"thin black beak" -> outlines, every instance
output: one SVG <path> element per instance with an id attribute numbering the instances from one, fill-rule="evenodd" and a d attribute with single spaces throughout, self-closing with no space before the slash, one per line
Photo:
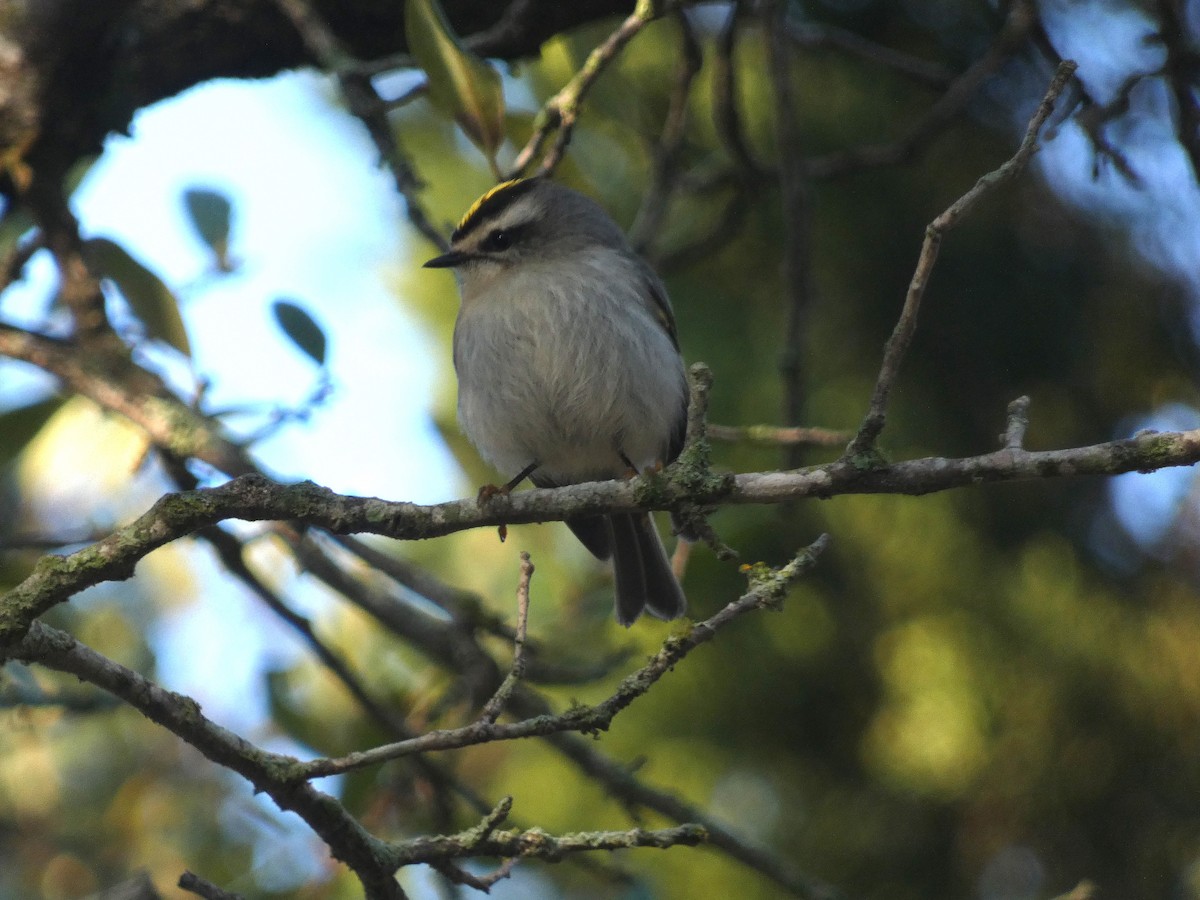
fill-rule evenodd
<path id="1" fill-rule="evenodd" d="M 427 268 L 453 268 L 458 266 L 465 262 L 470 258 L 468 254 L 458 251 L 451 251 L 429 260 L 422 265 Z"/>

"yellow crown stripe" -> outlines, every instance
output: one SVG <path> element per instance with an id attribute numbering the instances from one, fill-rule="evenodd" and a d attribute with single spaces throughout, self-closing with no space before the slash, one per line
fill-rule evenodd
<path id="1" fill-rule="evenodd" d="M 470 207 L 457 225 L 457 230 L 463 230 L 485 203 L 495 196 L 523 182 L 525 178 L 516 178 L 501 183 L 491 188 L 478 198 Z"/>

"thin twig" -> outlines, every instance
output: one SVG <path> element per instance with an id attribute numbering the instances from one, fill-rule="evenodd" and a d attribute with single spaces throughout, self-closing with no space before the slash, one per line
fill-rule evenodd
<path id="1" fill-rule="evenodd" d="M 490 724 L 495 723 L 504 709 L 516 686 L 524 676 L 526 664 L 525 653 L 531 579 L 535 569 L 528 552 L 521 551 L 520 575 L 516 592 L 518 608 L 517 625 L 514 641 L 514 651 L 511 669 L 495 693 L 484 706 L 478 721 Z"/>
<path id="2" fill-rule="evenodd" d="M 624 804 L 634 816 L 639 809 L 651 810 L 677 823 L 696 822 L 707 830 L 709 843 L 733 859 L 762 874 L 792 895 L 809 900 L 834 900 L 842 895 L 833 887 L 794 869 L 792 865 L 737 835 L 705 812 L 675 795 L 645 783 L 627 765 L 613 761 L 597 750 L 593 740 L 563 731 L 545 739 L 587 777 L 602 785 L 610 796 Z M 527 691 L 518 691 L 513 705 L 520 714 L 528 717 L 548 714 L 549 710 L 541 698 Z"/>
<path id="3" fill-rule="evenodd" d="M 513 626 L 489 610 L 479 595 L 448 583 L 426 570 L 392 553 L 384 552 L 368 543 L 345 535 L 329 535 L 334 542 L 401 587 L 442 608 L 454 619 L 456 625 L 468 634 L 479 631 L 511 641 L 515 640 L 516 632 Z M 591 662 L 560 662 L 546 660 L 539 655 L 544 651 L 539 641 L 527 637 L 525 644 L 526 665 L 524 676 L 528 682 L 544 685 L 574 685 L 592 682 L 607 675 L 630 656 L 630 648 L 619 649 Z"/>
<path id="4" fill-rule="evenodd" d="M 832 48 L 892 70 L 909 79 L 930 88 L 944 89 L 950 86 L 956 73 L 941 64 L 930 62 L 864 38 L 852 31 L 826 23 L 800 22 L 790 19 L 787 23 L 789 37 L 798 46 L 806 48 Z"/>
<path id="5" fill-rule="evenodd" d="M 736 67 L 734 56 L 739 23 L 745 4 L 740 0 L 736 0 L 730 6 L 727 19 L 718 32 L 714 47 L 713 66 L 713 115 L 718 139 L 733 161 L 735 171 L 740 179 L 751 181 L 760 177 L 762 173 L 761 167 L 748 147 L 740 113 L 737 94 Z"/>
<path id="6" fill-rule="evenodd" d="M 515 629 L 503 619 L 486 608 L 483 598 L 477 594 L 446 582 L 429 571 L 406 560 L 353 537 L 333 535 L 333 540 L 341 547 L 406 590 L 410 591 L 439 607 L 465 628 L 482 631 L 510 641 L 515 637 Z"/>
<path id="7" fill-rule="evenodd" d="M 997 169 L 979 178 L 974 186 L 931 222 L 927 227 L 917 266 L 911 281 L 900 317 L 885 347 L 883 360 L 867 414 L 858 432 L 847 448 L 846 458 L 874 453 L 876 440 L 885 426 L 887 404 L 902 361 L 915 331 L 919 308 L 935 264 L 943 235 L 957 224 L 983 196 L 1020 173 L 1037 149 L 1040 129 L 1053 110 L 1056 101 L 1075 72 L 1076 64 L 1068 60 L 1060 64 L 1014 155 Z"/>
<path id="8" fill-rule="evenodd" d="M 23 198 L 23 203 L 39 227 L 42 241 L 53 257 L 59 274 L 57 300 L 71 313 L 75 338 L 82 342 L 100 346 L 105 356 L 127 355 L 127 351 L 113 333 L 106 312 L 105 299 L 98 280 L 91 273 L 85 261 L 78 222 L 64 193 L 63 179 L 50 172 L 36 172 Z M 116 364 L 115 358 L 105 364 Z"/>
<path id="9" fill-rule="evenodd" d="M 1189 18 L 1182 0 L 1157 0 L 1156 5 L 1160 20 L 1159 36 L 1166 47 L 1167 57 L 1165 68 L 1167 79 L 1176 107 L 1178 140 L 1188 158 L 1195 182 L 1200 183 L 1200 101 L 1196 94 L 1196 79 L 1200 68 L 1195 47 L 1195 34 L 1189 34 Z"/>
<path id="10" fill-rule="evenodd" d="M 245 544 L 231 533 L 217 527 L 200 530 L 197 535 L 211 545 L 228 573 L 241 582 L 290 627 L 297 631 L 329 673 L 342 684 L 368 716 L 381 728 L 397 740 L 413 737 L 413 731 L 401 714 L 376 701 L 346 663 L 318 637 L 309 619 L 293 611 L 282 598 L 251 570 L 245 559 Z M 417 756 L 411 761 L 416 775 L 426 781 L 432 789 L 434 800 L 431 804 L 435 818 L 449 822 L 452 811 L 450 795 L 458 795 L 471 809 L 480 810 L 486 808 L 488 803 L 456 776 L 427 758 Z M 181 462 L 167 455 L 165 459 L 168 472 L 177 484 L 195 487 L 194 478 Z"/>
<path id="11" fill-rule="evenodd" d="M 1031 403 L 1029 396 L 1021 396 L 1010 403 L 1007 410 L 1007 420 L 1005 433 L 1001 435 L 1004 449 L 1023 449 L 1025 436 L 1029 423 L 1029 410 Z"/>
<path id="12" fill-rule="evenodd" d="M 362 121 L 379 152 L 381 160 L 389 167 L 397 190 L 404 199 L 409 222 L 440 251 L 448 249 L 447 237 L 432 223 L 418 195 L 423 184 L 418 177 L 411 162 L 401 149 L 386 114 L 388 106 L 380 97 L 367 74 L 319 16 L 308 0 L 275 0 L 276 4 L 292 23 L 313 56 L 325 68 L 335 74 L 349 111 Z"/>
<path id="13" fill-rule="evenodd" d="M 518 860 L 514 857 L 502 861 L 496 869 L 484 876 L 476 876 L 462 868 L 447 861 L 430 863 L 433 868 L 453 885 L 461 885 L 485 893 L 490 893 L 490 889 L 499 881 L 509 877 Z M 458 892 L 451 891 L 449 896 L 458 899 Z"/>
<path id="14" fill-rule="evenodd" d="M 657 681 L 681 662 L 692 650 L 713 638 L 719 630 L 751 610 L 773 606 L 781 602 L 791 584 L 810 571 L 828 543 L 828 537 L 823 536 L 779 570 L 755 570 L 750 589 L 707 620 L 695 624 L 683 635 L 669 637 L 655 656 L 643 667 L 624 679 L 611 696 L 594 706 L 574 706 L 560 715 L 542 715 L 512 723 L 500 724 L 482 717 L 474 723 L 457 729 L 429 732 L 416 738 L 346 755 L 335 759 L 321 759 L 299 764 L 295 767 L 296 776 L 308 779 L 347 772 L 416 753 L 454 749 L 485 743 L 572 731 L 591 733 L 607 730 L 615 716 L 649 690 Z"/>
<path id="15" fill-rule="evenodd" d="M 242 895 L 227 891 L 190 871 L 185 871 L 178 880 L 178 887 L 183 890 L 196 895 L 207 900 L 243 900 Z"/>
<path id="16" fill-rule="evenodd" d="M 708 423 L 708 434 L 711 439 L 731 443 L 745 443 L 775 446 L 843 447 L 854 436 L 849 432 L 817 427 L 785 427 L 766 425 L 730 426 Z"/>
<path id="17" fill-rule="evenodd" d="M 560 162 L 572 135 L 583 100 L 598 78 L 626 44 L 651 22 L 660 16 L 663 10 L 661 0 L 638 0 L 635 9 L 600 45 L 593 49 L 583 65 L 564 87 L 544 104 L 535 120 L 533 133 L 516 158 L 507 178 L 519 177 L 525 173 L 552 134 L 556 134 L 554 143 L 542 160 L 540 169 L 543 174 L 550 174 Z"/>
<path id="18" fill-rule="evenodd" d="M 181 738 L 213 762 L 248 779 L 256 790 L 265 792 L 281 809 L 295 812 L 359 878 L 368 896 L 382 900 L 403 900 L 406 896 L 382 858 L 381 845 L 338 801 L 305 783 L 296 783 L 286 778 L 294 759 L 260 749 L 205 717 L 193 700 L 168 691 L 138 673 L 103 656 L 63 632 L 35 621 L 20 642 L 11 648 L 13 657 L 76 676 L 117 696 L 144 715 Z"/>
<path id="19" fill-rule="evenodd" d="M 654 147 L 650 178 L 637 214 L 629 232 L 630 241 L 639 253 L 645 253 L 652 238 L 658 235 L 678 179 L 678 160 L 683 146 L 692 86 L 703 61 L 700 44 L 685 11 L 680 8 L 675 15 L 680 35 L 680 55 L 660 137 Z"/>
<path id="20" fill-rule="evenodd" d="M 956 119 L 985 82 L 996 72 L 1023 46 L 1038 22 L 1037 12 L 1032 0 L 1013 0 L 999 33 L 988 50 L 954 81 L 945 92 L 900 140 L 885 144 L 870 145 L 808 159 L 804 166 L 809 178 L 816 180 L 830 179 L 869 168 L 894 165 L 907 161 Z"/>
<path id="21" fill-rule="evenodd" d="M 719 485 L 723 478 L 713 474 L 711 463 L 711 446 L 707 437 L 707 419 L 713 376 L 708 366 L 702 363 L 695 363 L 688 370 L 690 392 L 685 443 L 678 459 L 672 466 L 673 476 L 680 482 L 700 490 L 705 485 Z M 682 545 L 697 541 L 704 541 L 719 559 L 728 560 L 737 558 L 736 552 L 722 542 L 707 520 L 713 508 L 688 502 L 676 506 L 672 511 L 672 526 Z M 677 577 L 682 577 L 686 556 L 679 556 L 672 564 Z"/>
<path id="22" fill-rule="evenodd" d="M 406 735 L 410 731 L 401 719 L 372 697 L 362 682 L 350 669 L 347 663 L 319 638 L 308 618 L 292 610 L 279 595 L 260 579 L 248 566 L 244 557 L 244 545 L 235 536 L 219 528 L 213 527 L 198 532 L 197 536 L 207 542 L 215 552 L 225 570 L 246 587 L 270 610 L 300 636 L 320 662 L 345 688 L 371 718 L 389 732 Z"/>
<path id="23" fill-rule="evenodd" d="M 812 268 L 812 219 L 811 196 L 801 154 L 803 142 L 796 108 L 797 104 L 791 68 L 791 47 L 787 33 L 787 4 L 782 0 L 769 0 L 763 6 L 767 60 L 774 98 L 774 113 L 779 151 L 779 179 L 783 210 L 782 263 L 782 296 L 785 312 L 785 322 L 780 360 L 783 402 L 782 416 L 784 425 L 795 425 L 803 421 L 806 399 L 805 357 L 804 344 L 815 292 Z M 794 468 L 800 464 L 802 454 L 799 445 L 784 445 L 785 468 Z"/>
<path id="24" fill-rule="evenodd" d="M 151 443 L 184 458 L 196 458 L 231 476 L 257 471 L 245 451 L 225 438 L 216 424 L 175 398 L 157 376 L 135 365 L 126 357 L 107 359 L 104 367 L 80 354 L 74 343 L 0 323 L 0 355 L 27 361 L 55 376 L 71 391 L 89 398 L 106 410 L 120 414 L 143 430 Z"/>

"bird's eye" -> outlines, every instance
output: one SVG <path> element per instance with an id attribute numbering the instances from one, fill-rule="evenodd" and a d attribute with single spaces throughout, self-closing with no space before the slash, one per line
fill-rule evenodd
<path id="1" fill-rule="evenodd" d="M 512 246 L 513 240 L 513 236 L 511 232 L 507 230 L 499 229 L 490 233 L 485 239 L 482 244 L 483 249 L 493 252 L 505 250 Z"/>

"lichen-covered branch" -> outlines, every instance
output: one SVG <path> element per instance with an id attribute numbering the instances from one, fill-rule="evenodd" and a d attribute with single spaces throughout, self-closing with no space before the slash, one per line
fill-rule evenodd
<path id="1" fill-rule="evenodd" d="M 831 896 L 825 889 L 810 891 L 807 886 L 817 884 L 806 877 L 786 873 L 769 855 L 756 851 L 716 823 L 680 820 L 679 827 L 654 831 L 590 832 L 554 837 L 536 829 L 500 832 L 494 830 L 507 816 L 510 804 L 503 802 L 477 827 L 456 835 L 422 838 L 390 845 L 371 836 L 335 800 L 309 787 L 306 779 L 380 762 L 423 749 L 435 749 L 442 732 L 424 736 L 430 747 L 393 745 L 340 760 L 309 764 L 262 750 L 205 718 L 192 700 L 165 690 L 144 677 L 92 651 L 68 635 L 35 621 L 26 634 L 9 649 L 13 658 L 70 673 L 117 696 L 200 750 L 206 757 L 242 775 L 285 809 L 297 812 L 359 876 L 369 897 L 398 898 L 405 896 L 387 873 L 421 861 L 435 866 L 458 858 L 484 856 L 531 857 L 554 860 L 582 851 L 697 844 L 712 838 L 729 854 L 775 878 L 801 897 Z M 607 728 L 614 717 L 677 665 L 691 650 L 712 638 L 718 630 L 749 611 L 781 603 L 789 585 L 811 568 L 828 540 L 824 536 L 778 571 L 759 566 L 750 571 L 751 587 L 746 594 L 683 635 L 671 636 L 646 666 L 624 680 L 609 699 L 580 713 L 573 710 L 557 717 L 556 729 L 592 732 Z M 459 740 L 454 746 L 550 732 L 504 733 L 502 727 L 480 719 L 478 740 Z M 517 709 L 542 708 L 543 699 L 523 688 L 512 693 Z M 625 776 L 643 800 L 660 792 L 646 787 L 626 771 Z M 665 808 L 668 814 L 692 808 L 668 794 Z M 592 764 L 615 771 L 617 765 L 592 752 Z"/>
<path id="2" fill-rule="evenodd" d="M 919 495 L 980 483 L 1115 474 L 1195 464 L 1200 458 L 1200 429 L 1181 432 L 1147 433 L 1091 446 L 1050 451 L 1029 451 L 1011 447 L 978 456 L 954 459 L 934 457 L 860 467 L 852 458 L 797 470 L 699 478 L 680 467 L 629 481 L 597 482 L 552 489 L 537 489 L 480 501 L 464 499 L 429 505 L 341 495 L 312 483 L 280 484 L 256 474 L 242 476 L 219 487 L 163 496 L 146 514 L 103 540 L 69 556 L 44 556 L 30 576 L 0 599 L 0 647 L 22 636 L 33 619 L 87 586 L 130 577 L 138 561 L 158 547 L 225 519 L 296 520 L 337 533 L 371 533 L 407 540 L 432 538 L 476 527 L 558 520 L 574 515 L 631 512 L 644 509 L 668 510 L 691 505 L 772 504 L 847 494 L 880 493 Z"/>
<path id="3" fill-rule="evenodd" d="M 153 721 L 187 741 L 209 759 L 248 779 L 257 791 L 266 792 L 281 808 L 295 812 L 326 842 L 334 856 L 347 864 L 357 874 L 369 897 L 384 900 L 403 900 L 405 895 L 394 878 L 383 843 L 366 831 L 335 798 L 287 777 L 294 759 L 262 750 L 205 717 L 192 699 L 166 690 L 137 673 L 95 652 L 69 635 L 36 621 L 20 641 L 9 649 L 14 658 L 72 674 L 119 697 Z"/>
<path id="4" fill-rule="evenodd" d="M 305 778 L 315 778 L 344 772 L 416 753 L 454 749 L 477 744 L 573 731 L 591 734 L 608 729 L 616 715 L 645 693 L 695 648 L 712 639 L 720 629 L 749 611 L 781 602 L 789 586 L 811 569 L 828 543 L 828 536 L 823 536 L 778 570 L 753 570 L 750 590 L 707 620 L 694 624 L 682 634 L 669 637 L 659 651 L 639 670 L 626 677 L 607 699 L 593 706 L 576 706 L 559 715 L 541 715 L 511 723 L 497 724 L 494 718 L 481 717 L 479 721 L 458 729 L 429 732 L 419 737 L 352 754 L 336 759 L 315 760 L 297 767 L 296 773 Z"/>

